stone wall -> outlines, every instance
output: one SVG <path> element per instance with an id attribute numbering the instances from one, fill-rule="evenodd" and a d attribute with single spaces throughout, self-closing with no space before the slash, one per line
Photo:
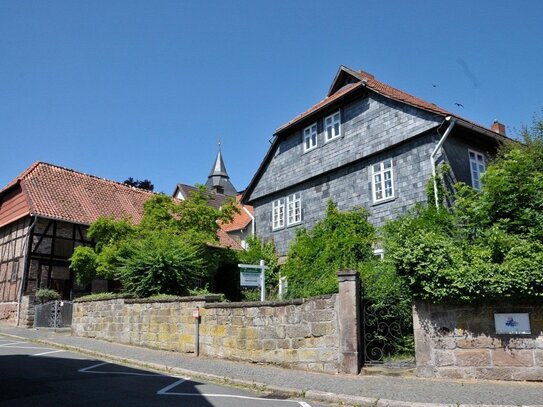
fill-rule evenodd
<path id="1" fill-rule="evenodd" d="M 96 338 L 135 345 L 187 353 L 195 353 L 195 319 L 192 311 L 198 307 L 200 312 L 199 349 L 201 355 L 236 360 L 267 363 L 308 370 L 338 372 L 338 348 L 337 295 L 332 296 L 282 302 L 246 303 L 214 303 L 216 298 L 189 297 L 180 301 L 150 302 L 143 300 L 116 299 L 104 301 L 78 302 L 74 303 L 72 335 Z"/>
<path id="2" fill-rule="evenodd" d="M 506 380 L 543 380 L 543 305 L 531 305 L 507 304 L 476 306 L 454 306 L 436 305 L 420 302 L 414 305 L 414 319 L 417 371 L 420 376 L 434 377 Z M 529 313 L 532 335 L 499 335 L 495 333 L 494 313 Z"/>
<path id="3" fill-rule="evenodd" d="M 337 295 L 331 296 L 285 302 L 222 304 L 207 305 L 203 311 L 201 331 L 201 354 L 231 359 L 269 363 L 315 371 L 338 372 L 338 352 Z"/>
<path id="4" fill-rule="evenodd" d="M 15 325 L 17 317 L 17 302 L 2 302 L 0 305 L 0 323 L 5 324 Z"/>

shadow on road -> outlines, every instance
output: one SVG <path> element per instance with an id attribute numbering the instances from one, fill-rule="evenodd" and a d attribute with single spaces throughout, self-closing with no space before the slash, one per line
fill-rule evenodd
<path id="1" fill-rule="evenodd" d="M 179 406 L 181 400 L 165 390 L 169 387 L 170 392 L 185 393 L 191 400 L 181 404 L 199 407 L 215 406 L 202 395 L 198 388 L 206 384 L 162 375 L 142 370 L 129 368 L 121 365 L 107 363 L 95 360 L 67 358 L 55 356 L 37 356 L 12 354 L 0 356 L 0 406 L 34 407 L 85 406 L 162 406 Z"/>

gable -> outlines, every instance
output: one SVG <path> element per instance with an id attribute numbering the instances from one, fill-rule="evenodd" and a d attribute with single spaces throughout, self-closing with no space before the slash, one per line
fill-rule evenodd
<path id="1" fill-rule="evenodd" d="M 361 82 L 361 80 L 353 71 L 348 68 L 341 66 L 336 75 L 331 85 L 327 95 L 329 97 L 336 93 L 348 85 L 356 83 Z"/>
<path id="2" fill-rule="evenodd" d="M 8 191 L 6 191 L 3 196 L 0 197 L 0 227 L 13 222 L 29 214 L 29 206 L 25 195 L 20 186 L 20 184 Z"/>
<path id="3" fill-rule="evenodd" d="M 386 98 L 378 94 L 370 93 L 341 106 L 341 117 L 342 135 L 335 140 L 324 143 L 324 114 L 316 120 L 318 129 L 318 148 L 304 153 L 303 146 L 303 128 L 295 129 L 282 135 L 276 143 L 252 184 L 252 188 L 244 198 L 244 202 L 250 202 L 328 172 L 375 154 L 436 127 L 442 122 L 442 117 Z"/>

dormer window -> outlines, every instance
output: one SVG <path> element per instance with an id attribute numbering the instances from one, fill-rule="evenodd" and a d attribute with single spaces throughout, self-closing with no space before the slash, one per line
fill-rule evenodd
<path id="1" fill-rule="evenodd" d="M 310 126 L 305 128 L 303 132 L 304 142 L 304 152 L 311 150 L 317 146 L 317 124 L 315 123 Z"/>
<path id="2" fill-rule="evenodd" d="M 326 142 L 330 141 L 340 136 L 341 130 L 340 115 L 340 111 L 338 111 L 333 114 L 325 118 L 324 122 L 325 126 L 325 138 Z"/>

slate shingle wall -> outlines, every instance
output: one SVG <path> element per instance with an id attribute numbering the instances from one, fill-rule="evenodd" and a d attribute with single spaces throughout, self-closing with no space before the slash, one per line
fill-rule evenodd
<path id="1" fill-rule="evenodd" d="M 426 201 L 425 185 L 431 175 L 429 156 L 435 145 L 438 136 L 431 133 L 406 143 L 396 148 L 357 162 L 280 192 L 255 201 L 256 234 L 265 240 L 274 239 L 279 255 L 286 254 L 289 242 L 294 238 L 297 226 L 289 227 L 274 231 L 272 229 L 272 201 L 294 192 L 301 192 L 303 214 L 302 227 L 311 228 L 324 217 L 328 199 L 332 199 L 340 210 L 349 210 L 355 207 L 366 207 L 370 212 L 370 220 L 375 226 L 379 226 L 389 219 L 411 207 L 417 202 Z M 371 183 L 371 165 L 390 158 L 393 160 L 393 170 L 395 199 L 374 205 L 372 198 Z"/>
<path id="2" fill-rule="evenodd" d="M 304 154 L 303 148 L 303 129 L 298 129 L 282 141 L 248 200 L 251 201 L 282 190 L 307 179 L 378 152 L 437 126 L 442 121 L 440 117 L 387 99 L 377 94 L 352 101 L 341 108 L 341 121 L 342 125 L 341 136 L 327 143 L 325 141 L 323 120 L 326 114 L 317 120 L 318 134 L 318 147 Z M 307 126 L 313 124 L 308 121 Z"/>

